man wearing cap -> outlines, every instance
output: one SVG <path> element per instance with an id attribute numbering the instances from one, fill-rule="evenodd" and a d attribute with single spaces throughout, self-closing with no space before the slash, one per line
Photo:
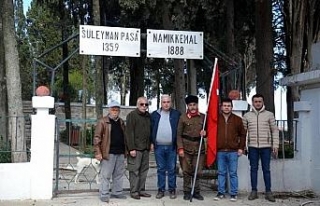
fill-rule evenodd
<path id="1" fill-rule="evenodd" d="M 183 176 L 183 182 L 184 200 L 191 200 L 192 178 L 193 180 L 199 149 L 201 136 L 205 136 L 207 131 L 203 130 L 204 118 L 206 116 L 198 111 L 198 97 L 193 95 L 188 95 L 185 99 L 187 106 L 187 112 L 181 115 L 179 121 L 178 125 L 177 138 L 177 145 L 178 153 L 181 158 L 182 162 Z M 198 164 L 197 177 L 195 183 L 193 198 L 200 200 L 204 199 L 200 192 L 200 187 L 198 178 L 202 170 L 204 162 L 205 155 L 205 151 L 204 140 L 200 151 L 200 158 Z"/>
<path id="2" fill-rule="evenodd" d="M 128 114 L 126 118 L 126 138 L 127 148 L 129 153 L 127 159 L 127 168 L 129 172 L 130 194 L 132 198 L 138 200 L 142 197 L 150 197 L 152 196 L 144 191 L 147 175 L 149 168 L 149 153 L 151 144 L 150 143 L 150 136 L 151 132 L 150 130 L 151 126 L 150 121 L 150 115 L 148 111 L 148 106 L 149 106 L 147 98 L 143 97 L 139 97 L 137 101 L 137 108 Z"/>
<path id="3" fill-rule="evenodd" d="M 100 174 L 101 180 L 101 184 L 99 189 L 100 197 L 101 201 L 105 202 L 109 202 L 110 195 L 109 192 L 111 180 L 112 177 L 112 189 L 111 198 L 125 199 L 127 197 L 122 194 L 123 190 L 123 177 L 125 170 L 124 160 L 125 148 L 125 139 L 124 128 L 125 130 L 124 121 L 119 117 L 120 109 L 120 105 L 117 101 L 113 101 L 108 105 L 109 109 L 109 113 L 98 121 L 96 126 L 94 138 L 94 146 L 95 158 L 100 161 L 101 169 Z"/>

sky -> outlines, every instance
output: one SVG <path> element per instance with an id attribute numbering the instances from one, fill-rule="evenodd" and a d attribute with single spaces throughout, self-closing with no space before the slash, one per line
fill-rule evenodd
<path id="1" fill-rule="evenodd" d="M 30 2 L 33 0 L 23 0 L 23 5 L 24 13 L 26 13 L 28 9 L 29 5 L 30 7 Z"/>

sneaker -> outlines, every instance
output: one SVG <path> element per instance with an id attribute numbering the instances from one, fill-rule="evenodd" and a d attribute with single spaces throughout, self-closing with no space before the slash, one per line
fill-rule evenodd
<path id="1" fill-rule="evenodd" d="M 235 202 L 237 201 L 237 195 L 231 195 L 230 197 L 230 201 Z"/>
<path id="2" fill-rule="evenodd" d="M 170 199 L 176 199 L 177 195 L 176 197 L 176 192 L 177 191 L 173 190 L 169 192 L 170 194 Z"/>
<path id="3" fill-rule="evenodd" d="M 265 199 L 271 202 L 275 202 L 276 201 L 272 193 L 273 192 L 266 192 L 265 197 Z"/>
<path id="4" fill-rule="evenodd" d="M 164 197 L 164 192 L 159 190 L 156 196 L 156 199 L 160 199 Z"/>
<path id="5" fill-rule="evenodd" d="M 107 196 L 102 196 L 104 197 L 100 197 L 100 199 L 102 202 L 106 202 L 109 203 L 109 197 Z"/>
<path id="6" fill-rule="evenodd" d="M 249 200 L 253 200 L 258 199 L 257 191 L 252 191 L 249 196 L 248 199 Z"/>
<path id="7" fill-rule="evenodd" d="M 221 193 L 218 193 L 216 197 L 213 198 L 215 199 L 213 200 L 218 201 L 222 199 L 225 198 L 225 195 Z"/>

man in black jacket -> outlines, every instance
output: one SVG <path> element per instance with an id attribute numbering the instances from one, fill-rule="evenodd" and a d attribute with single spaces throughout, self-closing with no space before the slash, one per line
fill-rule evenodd
<path id="1" fill-rule="evenodd" d="M 151 195 L 143 191 L 145 184 L 149 167 L 149 161 L 150 139 L 150 115 L 148 111 L 148 102 L 147 98 L 143 97 L 139 97 L 137 101 L 137 108 L 133 111 L 128 114 L 126 118 L 126 125 L 125 134 L 127 146 L 129 153 L 127 160 L 128 165 L 127 167 L 129 172 L 130 192 L 132 199 L 140 199 L 140 197 L 151 197 Z"/>

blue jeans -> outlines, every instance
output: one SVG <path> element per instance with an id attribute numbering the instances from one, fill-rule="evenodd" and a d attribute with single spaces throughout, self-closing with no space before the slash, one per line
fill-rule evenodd
<path id="1" fill-rule="evenodd" d="M 237 152 L 218 152 L 217 158 L 218 172 L 218 192 L 222 194 L 223 194 L 227 193 L 225 188 L 227 175 L 229 172 L 230 184 L 230 189 L 229 194 L 232 195 L 237 195 L 238 191 L 238 178 L 237 174 L 238 160 L 238 156 Z"/>
<path id="2" fill-rule="evenodd" d="M 250 161 L 250 169 L 251 183 L 252 191 L 257 191 L 257 181 L 258 175 L 257 175 L 259 163 L 259 158 L 261 158 L 261 160 L 263 175 L 265 186 L 265 191 L 270 193 L 271 189 L 271 179 L 270 168 L 271 152 L 271 148 L 259 148 L 249 147 L 249 152 L 248 156 Z"/>
<path id="3" fill-rule="evenodd" d="M 166 187 L 166 174 L 167 172 L 168 180 L 168 187 L 169 191 L 171 191 L 175 190 L 176 186 L 176 161 L 177 157 L 176 150 L 170 145 L 157 145 L 156 149 L 155 150 L 155 156 L 157 167 L 157 175 L 158 179 L 157 184 L 159 190 L 161 191 L 165 191 Z"/>

